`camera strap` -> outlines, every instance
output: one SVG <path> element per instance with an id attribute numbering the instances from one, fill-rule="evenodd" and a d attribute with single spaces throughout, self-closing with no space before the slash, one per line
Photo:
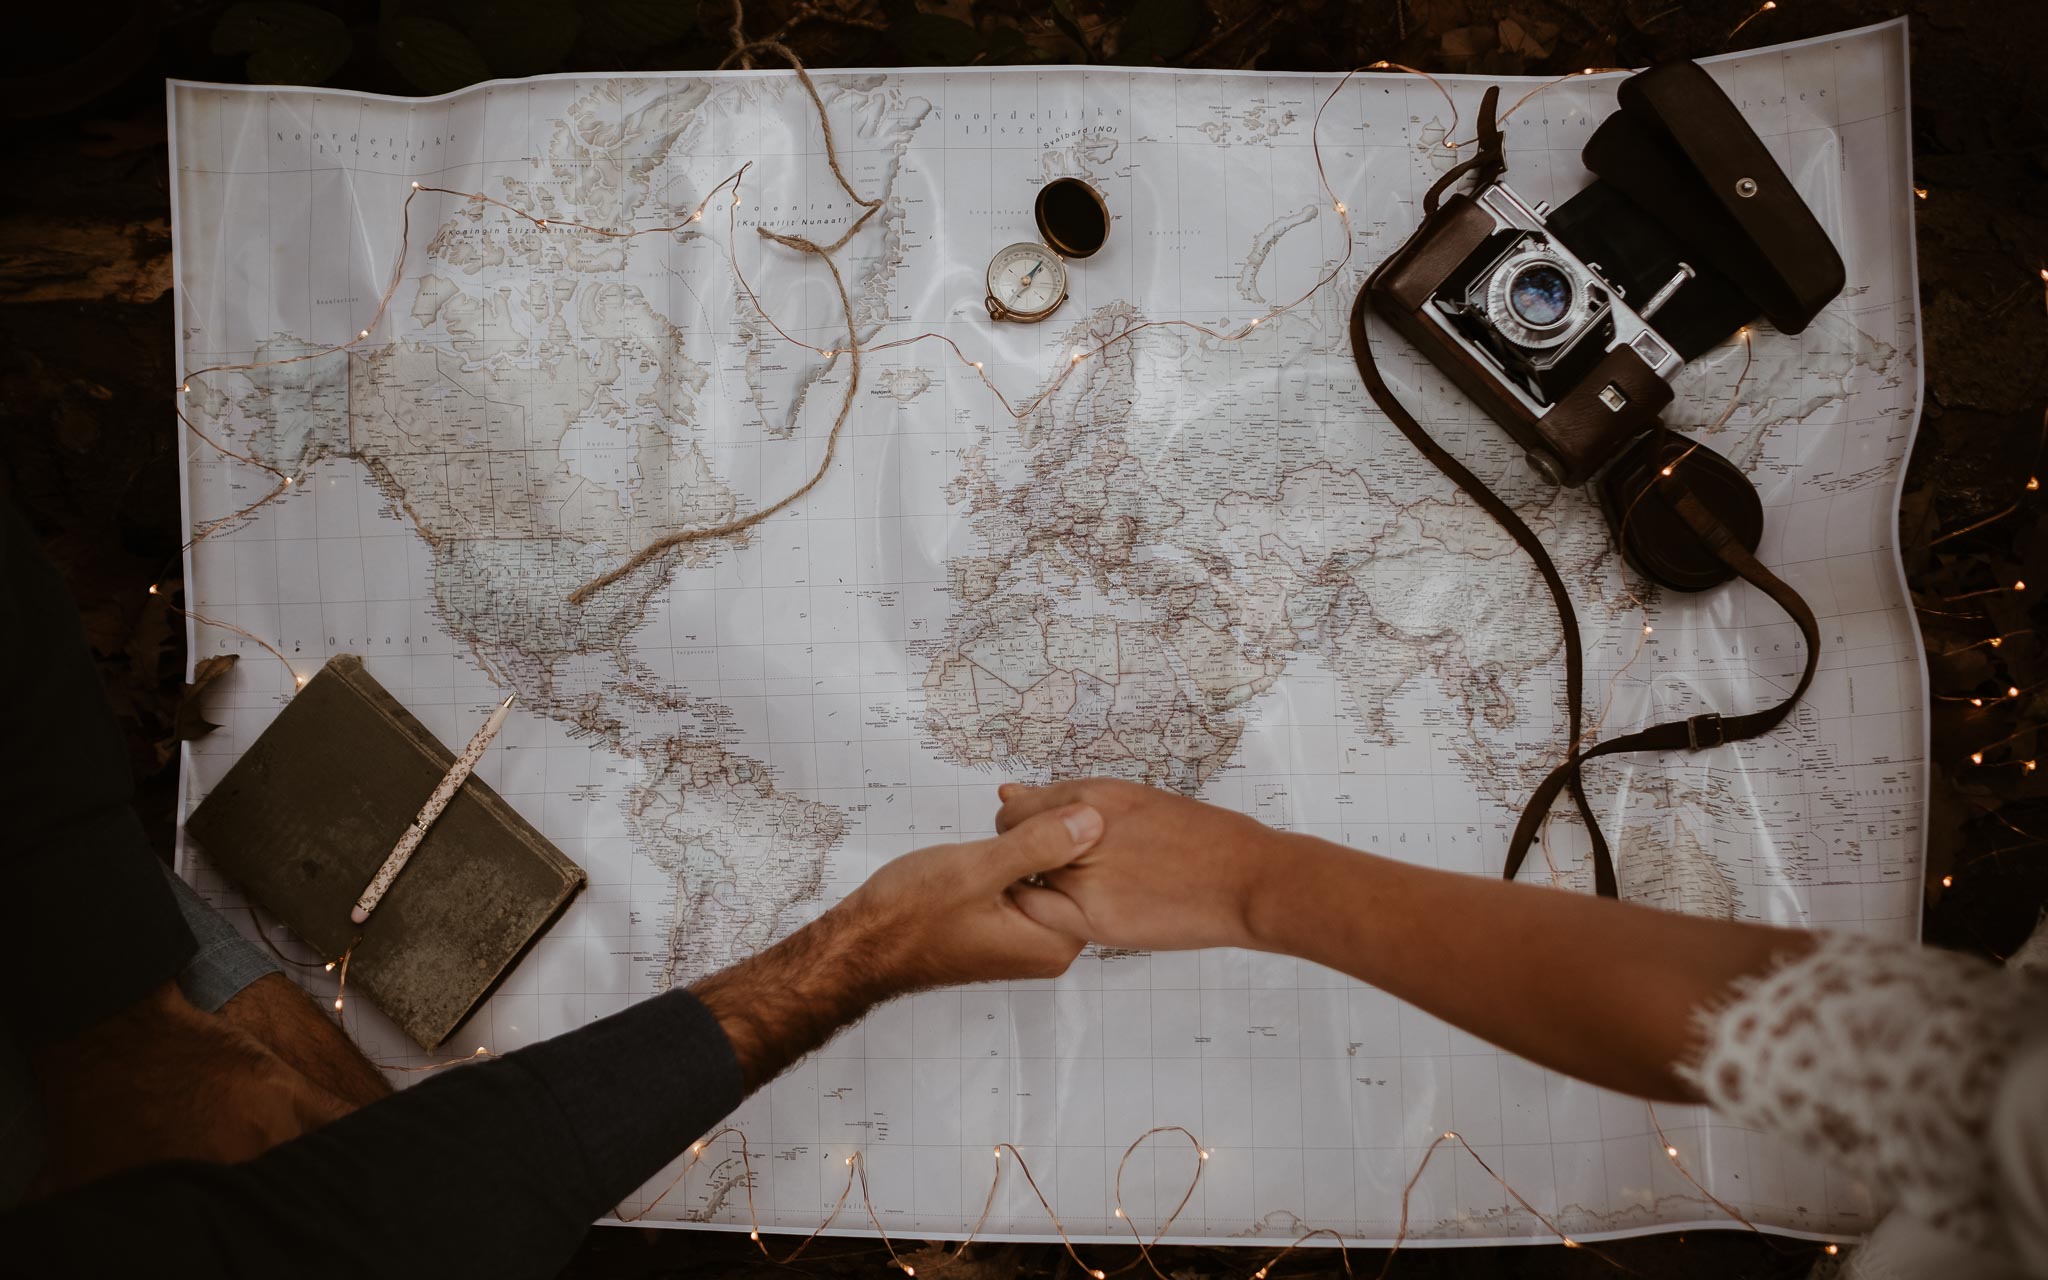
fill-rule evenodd
<path id="1" fill-rule="evenodd" d="M 1580 752 L 1583 691 L 1583 651 L 1578 621 L 1565 584 L 1540 540 L 1515 511 L 1437 443 L 1391 391 L 1377 367 L 1367 329 L 1368 293 L 1361 289 L 1350 317 L 1350 338 L 1355 361 L 1369 394 L 1413 446 L 1504 528 L 1530 558 L 1547 586 L 1561 623 L 1565 653 L 1570 753 L 1537 787 L 1517 824 L 1505 863 L 1504 878 L 1514 878 L 1560 790 L 1568 788 L 1591 836 L 1595 889 L 1600 896 L 1619 897 L 1612 856 L 1582 787 L 1581 766 L 1589 759 L 1626 752 L 1654 750 L 1703 750 L 1759 736 L 1781 724 L 1804 694 L 1816 673 L 1820 638 L 1817 619 L 1800 594 L 1761 564 L 1686 488 L 1682 475 L 1658 476 L 1650 482 L 1665 487 L 1670 506 L 1713 555 L 1783 608 L 1800 630 L 1806 646 L 1805 666 L 1793 693 L 1771 707 L 1734 717 L 1708 712 L 1612 738 Z"/>
<path id="2" fill-rule="evenodd" d="M 1485 511 L 1526 551 L 1544 580 L 1562 624 L 1566 666 L 1569 740 L 1575 748 L 1581 736 L 1583 653 L 1578 625 L 1566 586 L 1539 539 L 1518 514 L 1458 460 L 1442 449 L 1392 392 L 1384 380 L 1373 357 L 1367 328 L 1368 294 L 1362 289 L 1354 302 L 1350 320 L 1350 339 L 1355 362 L 1370 396 L 1413 446 Z M 1605 897 L 1619 896 L 1611 856 L 1583 789 L 1574 757 L 1544 780 L 1553 801 L 1558 786 L 1567 786 L 1592 838 L 1596 892 Z M 1519 840 L 1511 850 L 1507 875 L 1511 878 L 1527 845 Z M 1492 115 L 1490 108 L 1482 117 L 1490 123 Z"/>
<path id="3" fill-rule="evenodd" d="M 1670 505 L 1712 553 L 1744 580 L 1757 587 L 1789 615 L 1801 633 L 1806 651 L 1802 673 L 1792 693 L 1774 705 L 1734 717 L 1709 711 L 1612 738 L 1570 756 L 1538 785 L 1516 828 L 1504 870 L 1504 878 L 1513 879 L 1535 838 L 1539 827 L 1563 785 L 1578 789 L 1580 769 L 1584 761 L 1606 755 L 1640 751 L 1703 750 L 1764 735 L 1785 719 L 1808 689 L 1817 669 L 1821 638 L 1816 616 L 1801 596 L 1788 584 L 1767 569 L 1684 486 L 1684 480 L 1675 473 L 1652 482 L 1675 491 Z M 1567 608 L 1561 619 L 1569 632 L 1576 632 L 1576 620 Z M 1574 687 L 1567 693 L 1576 705 L 1580 691 Z M 1596 851 L 1605 847 L 1596 830 L 1594 840 Z"/>

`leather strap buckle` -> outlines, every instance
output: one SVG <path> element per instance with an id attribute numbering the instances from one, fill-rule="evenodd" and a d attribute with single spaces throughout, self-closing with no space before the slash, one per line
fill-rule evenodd
<path id="1" fill-rule="evenodd" d="M 1713 712 L 1707 712 L 1690 717 L 1686 722 L 1690 749 L 1696 751 L 1723 745 L 1726 741 L 1721 714 Z"/>

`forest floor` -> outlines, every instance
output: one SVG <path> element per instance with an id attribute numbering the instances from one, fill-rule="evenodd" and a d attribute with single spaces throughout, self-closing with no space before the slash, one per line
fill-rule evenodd
<path id="1" fill-rule="evenodd" d="M 1915 0 L 1788 0 L 1764 10 L 1744 0 L 1060 0 L 1048 8 L 1009 0 L 952 0 L 920 11 L 907 0 L 757 0 L 744 19 L 750 36 L 780 34 L 812 67 L 1039 61 L 1335 71 L 1384 59 L 1434 71 L 1554 75 L 1585 66 L 1639 65 L 1785 41 L 1910 15 L 1916 203 L 1925 368 L 1925 404 L 1901 508 L 1902 553 L 1921 614 L 1932 692 L 1925 939 L 2000 958 L 2030 931 L 2048 900 L 2048 770 L 2028 771 L 2048 703 L 2047 589 L 1953 598 L 2023 580 L 2048 589 L 2048 494 L 2028 489 L 2048 423 L 2048 77 L 2039 76 L 2048 5 Z M 16 161 L 0 224 L 0 486 L 24 509 L 75 592 L 115 710 L 127 731 L 142 810 L 161 851 L 172 846 L 185 631 L 146 587 L 177 562 L 182 536 L 175 422 L 166 393 L 174 366 L 163 79 L 299 79 L 379 92 L 436 92 L 497 74 L 714 67 L 731 48 L 732 8 L 610 0 L 430 0 L 253 6 L 295 17 L 252 26 L 246 4 L 85 2 L 25 10 L 0 57 L 0 108 Z M 829 1239 L 794 1269 L 766 1264 L 743 1234 L 597 1228 L 569 1273 L 578 1277 L 870 1273 L 888 1260 L 878 1242 Z M 1615 1264 L 1658 1277 L 1805 1276 L 1819 1247 L 1731 1230 L 1662 1235 L 1604 1247 Z M 1404 1250 L 1390 1273 L 1402 1277 L 1597 1277 L 1615 1268 L 1585 1249 L 1508 1247 Z M 971 1251 L 959 1280 L 1079 1279 L 1071 1260 L 1054 1245 L 985 1245 Z M 1174 1248 L 1156 1252 L 1172 1280 L 1242 1280 L 1257 1261 L 1238 1249 Z M 1288 1261 L 1288 1275 L 1338 1277 L 1337 1255 L 1323 1250 Z M 1353 1250 L 1357 1273 L 1376 1274 L 1385 1255 Z M 1096 1266 L 1135 1264 L 1129 1249 L 1097 1251 Z"/>

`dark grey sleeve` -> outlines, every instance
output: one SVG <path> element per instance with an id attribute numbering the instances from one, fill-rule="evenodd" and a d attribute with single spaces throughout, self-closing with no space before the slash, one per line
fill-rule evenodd
<path id="1" fill-rule="evenodd" d="M 119 1270 L 164 1274 L 346 1277 L 551 1276 L 570 1258 L 587 1228 L 742 1101 L 741 1076 L 730 1045 L 716 1020 L 689 992 L 677 990 L 504 1058 L 455 1067 L 245 1164 L 225 1166 L 184 1163 L 138 1170 L 0 1217 L 0 1257 L 48 1259 L 38 1274 L 112 1274 Z"/>
<path id="2" fill-rule="evenodd" d="M 122 1010 L 180 973 L 195 946 L 131 803 L 130 764 L 69 593 L 14 506 L 0 500 L 0 667 L 6 681 L 6 715 L 0 719 L 0 800 L 9 826 L 0 841 L 0 871 L 5 873 L 7 905 L 0 941 L 0 1017 L 25 1047 L 69 1037 Z"/>

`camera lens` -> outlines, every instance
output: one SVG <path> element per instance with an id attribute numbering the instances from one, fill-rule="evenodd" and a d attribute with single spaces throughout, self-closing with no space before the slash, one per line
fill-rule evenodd
<path id="1" fill-rule="evenodd" d="M 1565 273 L 1552 265 L 1537 263 L 1523 268 L 1515 274 L 1510 283 L 1507 296 L 1508 305 L 1515 317 L 1533 328 L 1541 329 L 1556 325 L 1568 315 L 1573 299 L 1572 283 Z"/>

